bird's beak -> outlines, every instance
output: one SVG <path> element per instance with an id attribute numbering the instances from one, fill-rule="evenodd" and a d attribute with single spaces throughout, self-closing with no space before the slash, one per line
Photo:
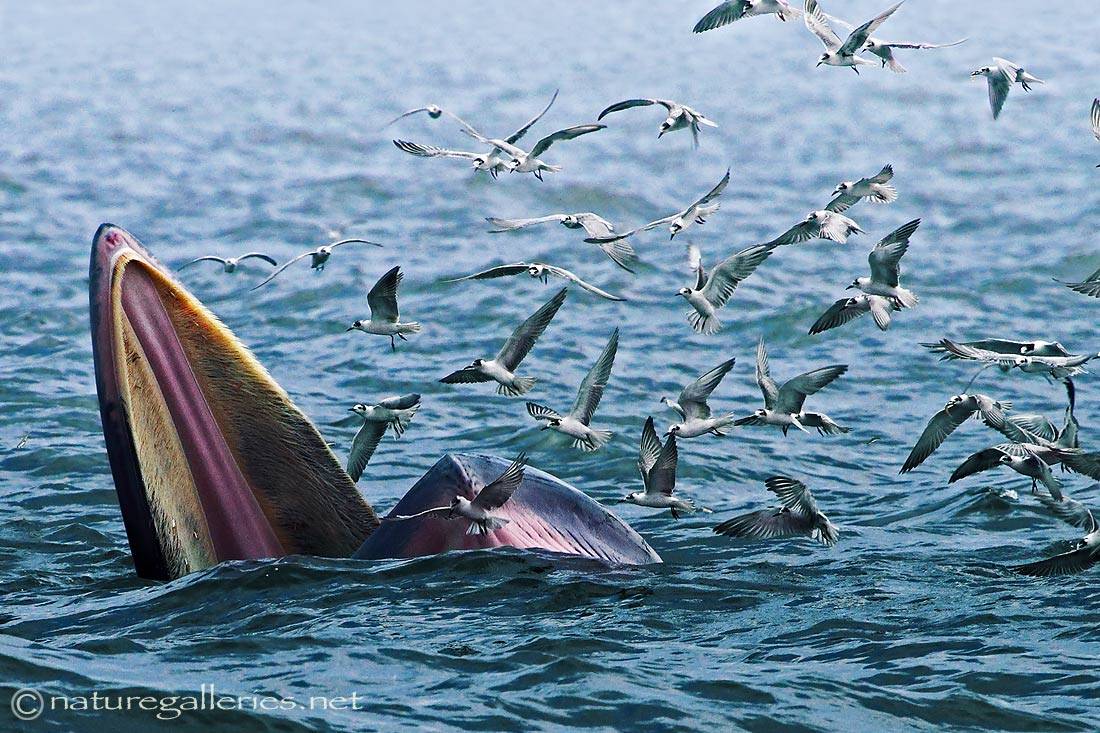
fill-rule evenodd
<path id="1" fill-rule="evenodd" d="M 823 61 L 818 61 L 816 65 L 815 64 L 815 68 L 821 66 L 823 63 Z"/>
<path id="2" fill-rule="evenodd" d="M 847 286 L 846 287 L 845 289 L 847 290 L 855 288 L 855 287 L 856 286 L 851 284 Z"/>
<path id="3" fill-rule="evenodd" d="M 971 73 L 971 77 L 976 77 L 980 75 L 980 72 L 978 71 L 974 71 Z"/>
<path id="4" fill-rule="evenodd" d="M 548 423 L 547 423 L 540 426 L 540 431 L 548 429 L 550 427 Z"/>
<path id="5" fill-rule="evenodd" d="M 348 331 L 354 330 L 354 326 L 352 326 L 345 329 L 345 332 L 350 332 Z"/>

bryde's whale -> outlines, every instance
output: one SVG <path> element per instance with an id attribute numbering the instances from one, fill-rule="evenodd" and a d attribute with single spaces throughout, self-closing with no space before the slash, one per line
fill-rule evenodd
<path id="1" fill-rule="evenodd" d="M 580 491 L 537 469 L 528 468 L 524 481 L 500 512 L 509 524 L 487 535 L 468 535 L 458 523 L 431 518 L 381 523 L 314 426 L 253 356 L 218 319 L 163 268 L 129 232 L 105 223 L 94 236 L 90 270 L 90 303 L 93 355 L 106 449 L 137 574 L 149 579 L 172 579 L 226 560 L 271 558 L 294 554 L 371 559 L 411 557 L 454 550 L 507 546 L 556 552 L 618 564 L 658 563 L 661 559 L 631 527 Z M 507 467 L 508 461 L 490 456 L 448 455 L 440 459 L 394 507 L 393 515 L 406 515 L 447 503 L 458 494 L 470 499 Z"/>

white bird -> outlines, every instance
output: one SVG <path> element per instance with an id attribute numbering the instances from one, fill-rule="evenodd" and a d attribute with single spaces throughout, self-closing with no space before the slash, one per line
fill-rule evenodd
<path id="1" fill-rule="evenodd" d="M 527 459 L 522 452 L 502 474 L 484 487 L 471 501 L 462 496 L 456 496 L 449 506 L 436 507 L 411 515 L 400 515 L 383 518 L 383 521 L 399 521 L 428 516 L 448 520 L 460 518 L 470 522 L 466 534 L 485 535 L 500 529 L 511 521 L 498 515 L 494 512 L 504 506 L 522 483 Z"/>
<path id="2" fill-rule="evenodd" d="M 517 262 L 510 264 L 500 265 L 463 277 L 448 279 L 442 282 L 458 282 L 470 280 L 478 280 L 491 279 L 516 275 L 526 273 L 531 277 L 545 283 L 551 275 L 576 283 L 581 288 L 608 300 L 617 301 L 624 301 L 625 299 L 611 294 L 597 287 L 586 282 L 570 271 L 549 264 Z"/>
<path id="3" fill-rule="evenodd" d="M 383 245 L 371 241 L 355 238 L 350 238 L 331 243 L 299 254 L 274 271 L 269 277 L 250 290 L 255 290 L 268 283 L 293 264 L 306 257 L 311 257 L 310 268 L 318 272 L 322 272 L 336 248 L 347 244 L 358 243 L 367 244 L 378 247 Z"/>
<path id="4" fill-rule="evenodd" d="M 355 404 L 350 410 L 364 419 L 363 424 L 355 436 L 348 457 L 347 472 L 353 481 L 358 481 L 387 429 L 391 427 L 396 437 L 401 437 L 421 405 L 421 398 L 419 394 L 411 393 L 405 395 L 386 398 L 373 405 Z"/>
<path id="5" fill-rule="evenodd" d="M 511 156 L 512 160 L 505 165 L 512 172 L 531 172 L 541 181 L 543 172 L 558 172 L 563 169 L 558 165 L 547 164 L 539 158 L 556 142 L 573 139 L 606 128 L 605 124 L 583 124 L 559 130 L 538 140 L 528 153 L 507 140 L 487 138 L 476 131 L 463 130 L 468 134 L 482 142 L 494 146 L 493 155 L 499 150 Z"/>
<path id="6" fill-rule="evenodd" d="M 385 273 L 368 292 L 367 299 L 371 313 L 370 320 L 356 320 L 346 331 L 358 330 L 370 334 L 388 336 L 391 341 L 391 350 L 396 350 L 395 336 L 407 342 L 406 334 L 413 334 L 421 332 L 421 325 L 417 322 L 400 322 L 399 308 L 397 302 L 397 291 L 404 277 L 399 266 L 395 266 Z"/>
<path id="7" fill-rule="evenodd" d="M 863 229 L 852 219 L 829 208 L 831 204 L 824 209 L 811 212 L 800 222 L 776 238 L 765 244 L 772 246 L 780 246 L 804 242 L 819 238 L 845 244 L 851 235 L 865 233 Z"/>
<path id="8" fill-rule="evenodd" d="M 839 538 L 839 530 L 820 510 L 808 487 L 800 481 L 782 476 L 772 476 L 765 480 L 765 487 L 780 498 L 781 506 L 777 508 L 760 510 L 741 515 L 721 523 L 712 529 L 715 533 L 735 537 L 765 539 L 806 536 L 827 546 L 835 544 Z"/>
<path id="9" fill-rule="evenodd" d="M 992 352 L 1005 356 L 1014 357 L 1020 355 L 1050 357 L 1074 357 L 1059 342 L 1038 340 L 1023 341 L 993 338 L 962 342 L 945 339 L 935 342 L 923 342 L 919 345 L 928 348 L 931 352 L 941 354 L 940 360 L 976 359 L 968 350 L 957 347 L 964 347 L 985 352 Z M 950 343 L 953 349 L 947 348 Z"/>
<path id="10" fill-rule="evenodd" d="M 780 427 L 785 436 L 791 426 L 808 433 L 807 427 L 816 428 L 821 435 L 835 435 L 849 432 L 850 428 L 840 426 L 823 413 L 804 411 L 805 399 L 822 389 L 848 370 L 848 365 L 832 365 L 801 374 L 787 381 L 780 387 L 770 375 L 769 358 L 762 339 L 758 343 L 756 359 L 756 379 L 764 397 L 765 407 L 757 410 L 751 415 L 734 421 L 735 426 L 759 426 L 768 425 Z"/>
<path id="11" fill-rule="evenodd" d="M 948 339 L 942 339 L 940 345 L 955 358 L 979 361 L 991 366 L 996 366 L 1005 372 L 1015 368 L 1026 373 L 1043 375 L 1049 379 L 1063 380 L 1068 377 L 1076 376 L 1085 372 L 1084 365 L 1098 355 L 1088 354 L 1076 356 L 1043 356 L 1032 353 L 1013 355 L 978 347 L 954 342 Z"/>
<path id="12" fill-rule="evenodd" d="M 589 425 L 609 380 L 618 346 L 619 329 L 615 327 L 604 350 L 582 381 L 570 412 L 564 416 L 550 408 L 533 402 L 526 402 L 527 412 L 537 421 L 547 422 L 541 429 L 550 429 L 573 438 L 572 446 L 586 452 L 595 451 L 607 443 L 613 436 L 612 431 L 594 429 Z"/>
<path id="13" fill-rule="evenodd" d="M 877 295 L 892 299 L 901 308 L 914 307 L 918 302 L 917 296 L 910 291 L 900 286 L 900 259 L 907 252 L 910 238 L 922 222 L 919 218 L 903 225 L 880 240 L 869 254 L 868 259 L 871 275 L 857 278 L 849 285 L 847 289 L 857 289 L 869 295 Z"/>
<path id="14" fill-rule="evenodd" d="M 998 57 L 994 57 L 994 64 L 982 67 L 972 72 L 971 77 L 984 76 L 987 81 L 989 100 L 994 119 L 998 119 L 1013 83 L 1020 83 L 1026 92 L 1031 90 L 1030 83 L 1045 83 L 1014 63 Z"/>
<path id="15" fill-rule="evenodd" d="M 607 107 L 599 114 L 597 120 L 601 120 L 608 114 L 640 106 L 660 105 L 666 108 L 667 115 L 658 128 L 658 138 L 669 132 L 687 128 L 691 130 L 694 148 L 698 148 L 699 144 L 698 138 L 701 125 L 717 127 L 716 123 L 692 108 L 674 101 L 652 98 L 635 98 L 618 102 Z"/>
<path id="16" fill-rule="evenodd" d="M 1044 578 L 1051 576 L 1066 576 L 1089 569 L 1100 560 L 1100 526 L 1087 507 L 1084 511 L 1085 536 L 1077 540 L 1072 549 L 1065 553 L 1024 565 L 1019 565 L 1011 568 L 1022 575 Z M 1057 514 L 1071 524 L 1078 526 L 1080 514 L 1073 505 L 1069 505 L 1069 511 L 1065 513 L 1059 511 L 1063 503 L 1054 503 L 1052 506 Z"/>
<path id="17" fill-rule="evenodd" d="M 666 224 L 669 224 L 670 239 L 691 226 L 693 222 L 701 225 L 706 222 L 707 217 L 719 210 L 721 204 L 716 201 L 721 195 L 729 182 L 731 170 L 727 169 L 725 175 L 714 188 L 683 210 L 624 233 L 588 238 L 584 241 L 598 244 L 630 237 L 639 232 L 647 231 Z"/>
<path id="18" fill-rule="evenodd" d="M 775 14 L 780 21 L 785 21 L 797 18 L 801 15 L 801 11 L 789 5 L 786 0 L 725 0 L 702 17 L 693 28 L 693 33 L 701 33 L 726 25 L 743 18 L 769 14 Z"/>
<path id="19" fill-rule="evenodd" d="M 569 289 L 563 288 L 520 325 L 511 335 L 492 360 L 476 359 L 469 365 L 444 377 L 439 381 L 447 384 L 492 382 L 498 382 L 497 393 L 515 397 L 526 393 L 536 382 L 535 378 L 520 377 L 515 374 L 516 369 L 552 320 L 565 299 Z"/>
<path id="20" fill-rule="evenodd" d="M 728 302 L 737 286 L 757 269 L 772 253 L 774 245 L 754 245 L 731 255 L 707 272 L 703 265 L 699 248 L 694 245 L 688 245 L 689 268 L 695 273 L 696 279 L 694 287 L 683 287 L 677 292 L 694 308 L 686 313 L 694 331 L 711 335 L 721 329 L 722 325 L 716 314 Z"/>
<path id="21" fill-rule="evenodd" d="M 827 17 L 820 9 L 816 0 L 806 0 L 803 17 L 806 26 L 822 43 L 827 51 L 818 60 L 817 65 L 826 65 L 851 68 L 858 74 L 858 65 L 873 65 L 873 63 L 856 55 L 861 51 L 873 32 L 900 7 L 901 2 L 894 5 L 876 17 L 853 30 L 843 42 L 832 29 Z"/>
<path id="22" fill-rule="evenodd" d="M 203 261 L 214 261 L 221 264 L 225 273 L 234 273 L 243 261 L 252 258 L 260 259 L 275 267 L 278 263 L 271 256 L 258 252 L 250 252 L 237 257 L 223 258 L 216 256 L 203 256 L 192 260 L 180 266 L 181 270 L 193 264 Z"/>
<path id="23" fill-rule="evenodd" d="M 869 312 L 880 330 L 887 330 L 891 322 L 891 312 L 899 309 L 894 299 L 862 293 L 857 296 L 838 299 L 815 322 L 808 331 L 811 336 L 843 325 Z"/>
<path id="24" fill-rule="evenodd" d="M 714 390 L 734 365 L 735 359 L 731 358 L 712 369 L 684 388 L 675 402 L 663 396 L 660 401 L 678 414 L 682 422 L 670 426 L 665 435 L 690 438 L 708 434 L 722 436 L 726 435 L 724 428 L 733 423 L 734 413 L 728 413 L 717 417 L 713 416 L 707 401 Z"/>
<path id="25" fill-rule="evenodd" d="M 697 510 L 695 504 L 689 499 L 682 499 L 674 496 L 678 453 L 675 435 L 670 435 L 663 446 L 655 430 L 653 417 L 649 417 L 644 425 L 640 442 L 638 468 L 642 478 L 644 490 L 632 492 L 624 497 L 623 501 L 645 507 L 661 509 L 668 508 L 674 518 L 678 519 L 681 513 L 692 513 Z M 701 510 L 710 514 L 709 508 Z"/>
<path id="26" fill-rule="evenodd" d="M 490 217 L 485 218 L 494 227 L 489 233 L 500 233 L 517 230 L 546 223 L 557 222 L 569 229 L 583 229 L 588 237 L 585 241 L 597 244 L 606 255 L 621 268 L 633 273 L 630 266 L 638 257 L 629 243 L 616 239 L 605 239 L 614 235 L 615 228 L 612 223 L 592 212 L 580 212 L 567 214 L 553 214 L 541 217 L 522 219 L 510 219 Z"/>
<path id="27" fill-rule="evenodd" d="M 385 124 L 381 129 L 391 126 L 402 119 L 420 113 L 425 113 L 432 119 L 438 119 L 445 114 L 456 121 L 465 126 L 466 124 L 462 119 L 450 112 L 434 104 L 430 104 L 425 106 L 411 109 L 397 116 Z"/>
<path id="28" fill-rule="evenodd" d="M 501 150 L 495 146 L 485 154 L 443 149 L 437 147 L 423 145 L 402 140 L 393 140 L 394 144 L 401 150 L 420 157 L 445 157 L 471 160 L 476 171 L 488 172 L 494 179 L 502 172 L 508 170 L 508 162 L 501 154 Z M 541 119 L 556 101 L 559 90 L 555 90 L 548 104 L 534 117 L 503 140 L 509 143 L 514 144 L 524 137 L 531 127 Z M 444 110 L 439 110 L 440 114 L 446 114 L 459 123 L 466 133 L 476 137 L 479 132 L 458 116 Z"/>
<path id="29" fill-rule="evenodd" d="M 898 196 L 896 189 L 890 182 L 894 175 L 892 165 L 887 164 L 875 176 L 854 181 L 844 181 L 837 185 L 833 191 L 834 198 L 826 207 L 827 211 L 843 212 L 863 198 L 867 198 L 873 203 L 893 203 Z"/>
<path id="30" fill-rule="evenodd" d="M 964 394 L 954 395 L 947 401 L 944 407 L 931 418 L 900 470 L 899 473 L 906 473 L 917 467 L 925 460 L 961 425 L 972 416 L 976 415 L 987 425 L 1001 432 L 1005 430 L 1006 412 L 1012 408 L 1012 402 L 999 401 L 982 394 Z"/>

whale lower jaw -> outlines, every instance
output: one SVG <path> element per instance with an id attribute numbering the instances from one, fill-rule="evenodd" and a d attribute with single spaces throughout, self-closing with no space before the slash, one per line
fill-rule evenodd
<path id="1" fill-rule="evenodd" d="M 508 546 L 580 556 L 613 565 L 637 565 L 661 562 L 661 558 L 636 532 L 608 510 L 577 489 L 542 471 L 528 466 L 522 483 L 507 503 L 493 514 L 509 521 L 503 527 L 487 534 L 468 534 L 466 520 L 428 517 L 382 523 L 354 554 L 357 559 L 408 558 L 451 551 Z M 449 505 L 455 495 L 470 499 L 505 470 L 510 462 L 493 456 L 450 454 L 440 459 L 400 500 L 387 516 L 409 516 L 435 507 Z"/>
<path id="2" fill-rule="evenodd" d="M 660 562 L 659 556 L 630 528 L 579 491 L 534 468 L 501 513 L 510 523 L 484 536 L 465 535 L 465 526 L 437 521 L 388 523 L 378 530 L 380 522 L 314 426 L 244 346 L 126 231 L 105 223 L 94 236 L 90 272 L 92 349 L 106 447 L 136 572 L 147 579 L 171 579 L 228 560 L 271 558 L 294 554 L 349 558 L 360 546 L 359 557 L 407 557 L 456 549 L 502 545 L 550 550 L 616 563 Z M 461 494 L 470 498 L 504 469 L 505 461 L 481 456 L 447 456 L 435 465 L 397 506 L 402 511 L 445 496 L 435 507 Z"/>

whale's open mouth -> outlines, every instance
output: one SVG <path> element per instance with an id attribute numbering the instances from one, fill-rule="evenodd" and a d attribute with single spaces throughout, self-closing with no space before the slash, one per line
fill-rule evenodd
<path id="1" fill-rule="evenodd" d="M 136 569 L 142 577 L 169 579 L 228 559 L 253 559 L 297 553 L 348 557 L 377 525 L 377 519 L 314 427 L 250 353 L 198 300 L 177 283 L 126 230 L 104 224 L 96 233 L 92 249 L 90 287 L 93 354 L 106 445 Z"/>

